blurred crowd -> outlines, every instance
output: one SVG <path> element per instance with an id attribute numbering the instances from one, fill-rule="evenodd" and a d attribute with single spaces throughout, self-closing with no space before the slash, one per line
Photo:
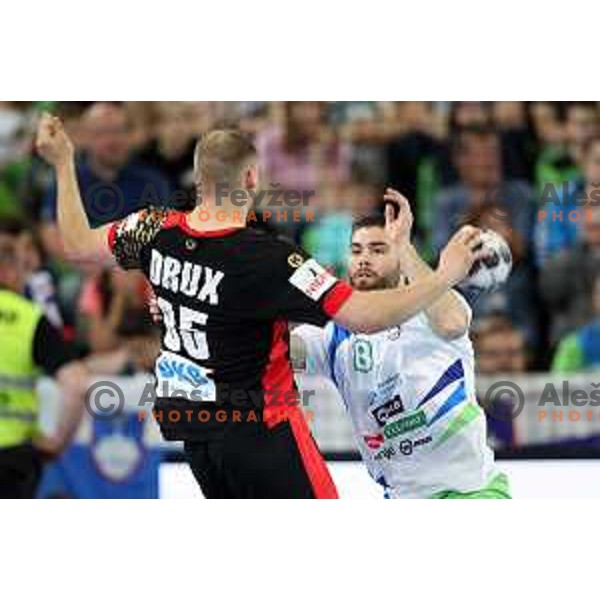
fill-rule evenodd
<path id="1" fill-rule="evenodd" d="M 198 136 L 215 127 L 238 127 L 254 138 L 261 158 L 263 186 L 280 191 L 311 192 L 309 202 L 295 209 L 260 207 L 261 218 L 251 224 L 276 229 L 290 236 L 340 277 L 344 275 L 352 218 L 382 210 L 382 192 L 387 185 L 398 189 L 411 201 L 415 217 L 415 239 L 423 256 L 434 263 L 439 250 L 459 224 L 470 222 L 498 231 L 510 242 L 515 265 L 507 286 L 475 302 L 473 334 L 480 372 L 488 374 L 540 370 L 571 372 L 600 367 L 600 210 L 588 202 L 588 218 L 568 217 L 583 196 L 594 200 L 600 179 L 600 103 L 560 102 L 6 102 L 0 103 L 0 235 L 17 236 L 25 294 L 40 304 L 52 322 L 61 326 L 83 355 L 91 355 L 108 375 L 149 369 L 159 341 L 146 312 L 148 288 L 142 275 L 69 261 L 63 252 L 56 224 L 56 191 L 50 170 L 33 152 L 33 139 L 38 112 L 49 109 L 61 117 L 77 148 L 80 187 L 90 222 L 95 226 L 118 219 L 148 204 L 162 204 L 185 210 L 194 206 L 193 149 Z"/>

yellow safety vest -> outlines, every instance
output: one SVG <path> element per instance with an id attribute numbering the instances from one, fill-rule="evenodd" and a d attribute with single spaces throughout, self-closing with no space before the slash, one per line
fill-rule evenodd
<path id="1" fill-rule="evenodd" d="M 38 429 L 38 401 L 36 391 L 36 382 L 39 375 L 39 369 L 34 363 L 34 338 L 36 329 L 43 313 L 35 304 L 13 292 L 0 289 L 0 449 L 26 443 L 30 441 Z"/>

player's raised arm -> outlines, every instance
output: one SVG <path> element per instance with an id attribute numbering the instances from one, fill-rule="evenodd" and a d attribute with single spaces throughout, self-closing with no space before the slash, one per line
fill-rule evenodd
<path id="1" fill-rule="evenodd" d="M 58 224 L 66 254 L 75 259 L 92 259 L 109 262 L 114 262 L 107 244 L 109 225 L 94 229 L 91 228 L 82 202 L 76 172 L 73 146 L 59 119 L 45 112 L 41 118 L 38 128 L 36 140 L 36 148 L 40 156 L 54 168 L 57 184 Z"/>
<path id="2" fill-rule="evenodd" d="M 388 235 L 392 231 L 391 237 L 397 244 L 402 272 L 411 281 L 418 281 L 433 272 L 430 266 L 421 258 L 411 242 L 410 236 L 413 218 L 408 200 L 401 194 L 395 190 L 388 188 L 384 199 L 399 206 L 398 219 L 394 215 L 394 210 L 391 204 L 386 205 L 386 228 Z M 467 330 L 470 322 L 470 310 L 466 302 L 453 290 L 448 290 L 439 299 L 429 305 L 424 311 L 429 321 L 431 327 L 441 338 L 452 339 L 462 336 Z M 393 228 L 399 227 L 399 234 L 394 235 Z"/>

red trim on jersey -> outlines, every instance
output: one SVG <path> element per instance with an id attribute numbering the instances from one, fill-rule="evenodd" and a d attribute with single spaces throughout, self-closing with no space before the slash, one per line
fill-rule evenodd
<path id="1" fill-rule="evenodd" d="M 327 294 L 323 302 L 323 309 L 329 317 L 334 317 L 336 314 L 353 293 L 353 288 L 347 283 L 343 281 L 339 281 Z"/>
<path id="2" fill-rule="evenodd" d="M 269 360 L 262 379 L 262 384 L 265 395 L 263 420 L 267 427 L 272 428 L 283 420 L 289 421 L 303 464 L 313 489 L 316 498 L 338 498 L 337 490 L 321 454 L 311 434 L 302 411 L 297 404 L 299 398 L 289 357 L 288 330 L 287 320 L 278 319 L 274 324 Z"/>
<path id="3" fill-rule="evenodd" d="M 116 232 L 118 227 L 120 223 L 119 222 L 115 222 L 110 226 L 108 231 L 107 240 L 108 246 L 111 252 L 115 249 L 114 248 L 116 237 Z"/>
<path id="4" fill-rule="evenodd" d="M 182 217 L 182 213 L 178 211 L 170 211 L 167 215 L 167 217 L 164 222 L 162 226 L 163 229 L 170 229 L 178 226 L 179 222 Z"/>
<path id="5" fill-rule="evenodd" d="M 218 230 L 203 231 L 192 228 L 187 221 L 187 213 L 180 213 L 178 222 L 178 226 L 187 234 L 194 237 L 223 237 L 239 231 L 242 228 L 236 227 L 226 228 Z"/>
<path id="6" fill-rule="evenodd" d="M 338 499 L 338 495 L 337 490 L 330 473 L 311 433 L 303 413 L 300 409 L 296 408 L 289 417 L 289 422 L 305 468 L 307 472 L 317 499 Z"/>

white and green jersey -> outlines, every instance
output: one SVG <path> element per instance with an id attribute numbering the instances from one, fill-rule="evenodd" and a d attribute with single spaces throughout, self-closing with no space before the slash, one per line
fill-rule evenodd
<path id="1" fill-rule="evenodd" d="M 338 389 L 351 419 L 353 432 L 361 454 L 372 477 L 386 488 L 386 494 L 391 497 L 414 498 L 430 497 L 441 492 L 471 492 L 484 488 L 496 474 L 493 455 L 486 442 L 486 421 L 475 395 L 473 350 L 468 334 L 451 341 L 439 337 L 431 328 L 425 313 L 420 313 L 404 324 L 375 334 L 354 334 L 332 321 L 322 329 L 306 324 L 293 330 L 307 345 L 307 372 L 330 378 Z"/>

